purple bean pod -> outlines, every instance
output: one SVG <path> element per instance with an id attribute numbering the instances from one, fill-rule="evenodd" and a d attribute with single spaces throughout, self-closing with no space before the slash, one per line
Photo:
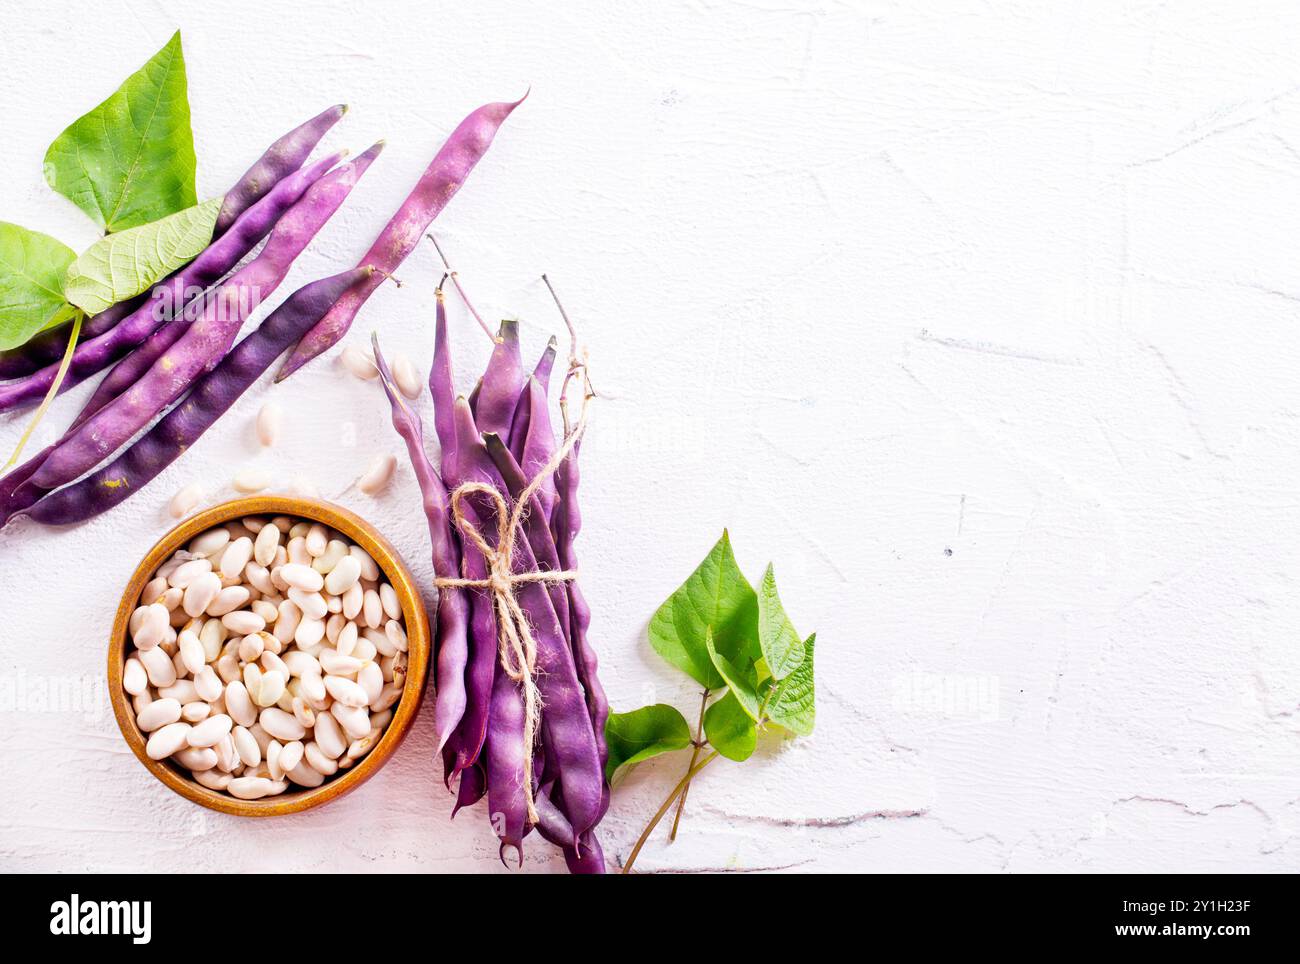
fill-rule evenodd
<path id="1" fill-rule="evenodd" d="M 460 755 L 453 773 L 460 772 L 480 756 L 488 726 L 488 718 L 495 670 L 498 660 L 497 624 L 492 594 L 486 589 L 472 588 L 467 590 L 470 604 L 469 654 L 465 673 L 466 707 L 455 739 Z M 485 558 L 476 546 L 457 532 L 462 548 L 462 576 L 477 581 L 487 578 L 488 568 Z M 444 465 L 445 477 L 453 489 L 469 479 L 461 474 L 461 461 L 458 457 L 449 469 Z M 468 498 L 462 504 L 462 512 L 481 531 L 480 517 L 475 507 L 483 508 L 482 502 Z M 467 403 L 462 399 L 456 399 L 453 411 L 457 414 Z M 476 433 L 470 418 L 467 436 L 472 439 Z"/>
<path id="2" fill-rule="evenodd" d="M 32 478 L 31 483 L 48 491 L 75 479 L 115 451 L 186 390 L 194 379 L 212 370 L 223 357 L 254 308 L 275 290 L 303 249 L 334 213 L 378 152 L 379 144 L 361 156 L 321 178 L 280 218 L 260 255 L 225 282 L 208 302 L 203 314 L 130 388 L 93 415 L 55 447 Z"/>
<path id="3" fill-rule="evenodd" d="M 426 454 L 421 418 L 397 388 L 375 333 L 372 337 L 373 352 L 383 387 L 390 403 L 394 428 L 405 443 L 421 493 L 432 545 L 432 559 L 435 576 L 456 578 L 460 572 L 460 555 L 458 543 L 452 533 L 447 490 Z M 465 589 L 450 587 L 437 589 L 437 620 L 434 719 L 439 753 L 447 743 L 464 714 L 466 699 L 464 675 L 469 653 L 468 634 L 469 606 Z"/>
<path id="4" fill-rule="evenodd" d="M 59 389 L 61 393 L 100 371 L 137 347 L 172 314 L 172 308 L 185 305 L 187 294 L 208 288 L 233 269 L 329 169 L 341 155 L 336 155 L 299 172 L 283 181 L 261 201 L 248 210 L 230 230 L 186 266 L 155 286 L 146 300 L 114 327 L 96 338 L 83 341 L 76 347 L 66 375 Z M 44 397 L 57 376 L 60 364 L 53 363 L 22 379 L 0 386 L 0 412 L 35 403 Z"/>
<path id="5" fill-rule="evenodd" d="M 486 774 L 481 760 L 466 766 L 460 773 L 460 782 L 457 789 L 457 799 L 451 814 L 453 819 L 460 810 L 466 807 L 472 806 L 484 797 L 487 791 Z"/>
<path id="6" fill-rule="evenodd" d="M 514 103 L 493 103 L 478 108 L 463 120 L 440 149 L 410 194 L 387 224 L 360 263 L 374 265 L 387 274 L 395 273 L 438 215 L 455 194 L 490 146 L 500 126 L 523 99 Z M 287 378 L 300 367 L 338 342 L 349 329 L 359 309 L 378 286 L 377 281 L 348 296 L 305 337 L 276 377 L 277 382 Z"/>
<path id="7" fill-rule="evenodd" d="M 594 830 L 588 830 L 581 835 L 578 848 L 566 848 L 564 852 L 567 867 L 572 874 L 601 875 L 606 874 L 606 865 L 604 855 Z"/>
<path id="8" fill-rule="evenodd" d="M 501 841 L 499 856 L 504 864 L 506 847 L 513 846 L 517 850 L 519 866 L 523 861 L 522 841 L 529 828 L 524 781 L 531 778 L 525 771 L 525 749 L 522 737 L 525 713 L 520 687 L 499 666 L 494 674 L 488 732 L 484 747 L 487 777 L 486 781 L 489 816 L 494 830 Z"/>
<path id="9" fill-rule="evenodd" d="M 570 624 L 573 655 L 584 690 L 592 726 L 596 739 L 602 774 L 608 758 L 608 748 L 605 736 L 605 728 L 610 711 L 609 702 L 598 675 L 598 656 L 588 639 L 591 611 L 577 580 L 565 582 L 570 604 Z M 581 444 L 580 440 L 556 472 L 558 500 L 553 522 L 558 556 L 561 566 L 566 569 L 578 569 L 574 545 L 581 528 L 581 517 L 577 495 L 580 476 L 578 461 Z M 608 789 L 606 785 L 602 815 L 608 804 Z"/>
<path id="10" fill-rule="evenodd" d="M 369 269 L 354 269 L 308 284 L 289 296 L 256 330 L 238 343 L 212 371 L 198 380 L 190 394 L 113 462 L 79 482 L 44 496 L 27 514 L 40 523 L 59 526 L 87 520 L 119 504 L 137 492 L 194 444 L 293 343 L 325 314 L 331 305 L 351 286 L 365 280 Z"/>
<path id="11" fill-rule="evenodd" d="M 440 287 L 437 293 L 436 322 L 433 359 L 429 376 L 429 386 L 434 408 L 434 424 L 440 447 L 440 462 L 444 478 L 455 477 L 455 441 L 456 437 L 454 418 L 455 394 L 444 298 Z"/>
<path id="12" fill-rule="evenodd" d="M 523 446 L 527 436 L 532 406 L 530 394 L 532 382 L 526 382 L 516 404 L 508 437 L 508 445 L 518 461 L 523 461 Z M 542 387 L 544 399 L 549 389 L 549 380 L 556 352 L 556 339 L 552 337 L 534 369 L 533 376 Z"/>
<path id="13" fill-rule="evenodd" d="M 474 419 L 480 431 L 494 433 L 504 436 L 508 434 L 515 408 L 524 385 L 521 360 L 518 321 L 506 320 L 501 322 L 498 338 L 485 371 L 473 409 Z"/>
<path id="14" fill-rule="evenodd" d="M 334 105 L 277 139 L 241 177 L 226 195 L 215 225 L 215 236 L 220 236 L 251 206 L 265 196 L 282 180 L 301 167 L 322 138 L 346 113 L 347 105 Z"/>

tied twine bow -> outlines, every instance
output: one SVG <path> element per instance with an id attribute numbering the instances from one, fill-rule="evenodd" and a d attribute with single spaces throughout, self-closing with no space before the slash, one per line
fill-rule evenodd
<path id="1" fill-rule="evenodd" d="M 572 357 L 560 400 L 567 432 L 561 445 L 521 492 L 512 509 L 496 486 L 479 482 L 464 482 L 451 492 L 450 507 L 454 524 L 484 557 L 489 572 L 485 579 L 436 578 L 433 583 L 440 588 L 476 588 L 492 591 L 498 631 L 498 658 L 502 670 L 523 689 L 524 714 L 523 735 L 524 750 L 523 785 L 529 823 L 538 823 L 533 791 L 533 748 L 542 713 L 542 700 L 536 681 L 537 644 L 530 622 L 518 601 L 514 588 L 521 583 L 569 582 L 578 578 L 578 570 L 540 570 L 515 573 L 512 569 L 513 550 L 525 515 L 534 495 L 568 457 L 586 429 L 589 403 L 593 396 L 585 364 Z M 482 495 L 492 502 L 496 516 L 497 539 L 495 547 L 488 543 L 465 511 L 464 502 L 470 495 Z M 584 394 L 577 423 L 569 430 L 565 394 L 570 380 L 580 375 Z"/>

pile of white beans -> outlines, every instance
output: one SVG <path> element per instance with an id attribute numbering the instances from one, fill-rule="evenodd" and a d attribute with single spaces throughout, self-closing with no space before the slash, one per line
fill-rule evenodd
<path id="1" fill-rule="evenodd" d="M 291 785 L 312 788 L 352 766 L 377 744 L 404 689 L 408 643 L 398 596 L 368 552 L 320 523 L 281 517 L 246 518 L 206 531 L 162 565 L 145 587 L 129 624 L 130 645 L 122 679 L 152 760 L 172 759 L 201 785 L 245 800 L 284 793 Z"/>

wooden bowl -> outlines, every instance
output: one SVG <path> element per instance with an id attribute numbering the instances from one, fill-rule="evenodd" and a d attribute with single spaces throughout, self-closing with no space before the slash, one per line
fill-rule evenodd
<path id="1" fill-rule="evenodd" d="M 430 647 L 428 620 L 413 578 L 390 543 L 360 517 L 336 505 L 318 500 L 276 496 L 257 496 L 229 501 L 203 511 L 173 528 L 150 551 L 135 570 L 125 590 L 114 623 L 108 649 L 108 687 L 113 710 L 124 737 L 138 759 L 160 781 L 186 799 L 211 809 L 240 816 L 274 816 L 304 811 L 333 801 L 361 785 L 383 766 L 407 735 L 421 704 L 428 671 Z M 320 522 L 340 532 L 371 555 L 396 592 L 401 604 L 408 641 L 408 665 L 404 692 L 393 710 L 393 717 L 375 747 L 354 766 L 313 789 L 303 788 L 256 800 L 243 800 L 202 786 L 169 761 L 154 761 L 146 754 L 146 737 L 138 727 L 130 698 L 122 687 L 129 621 L 144 588 L 156 570 L 178 550 L 204 531 L 242 517 L 280 515 Z"/>

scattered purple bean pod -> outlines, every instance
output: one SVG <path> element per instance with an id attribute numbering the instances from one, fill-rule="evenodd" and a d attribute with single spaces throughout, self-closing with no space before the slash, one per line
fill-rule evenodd
<path id="1" fill-rule="evenodd" d="M 261 253 L 226 282 L 209 301 L 201 317 L 125 392 L 103 407 L 68 436 L 47 457 L 29 483 L 49 491 L 74 480 L 115 451 L 186 390 L 194 379 L 212 370 L 223 357 L 254 308 L 277 288 L 302 250 L 338 208 L 379 151 L 378 144 L 352 162 L 322 177 L 280 218 Z"/>
<path id="2" fill-rule="evenodd" d="M 219 236 L 227 230 L 242 213 L 267 194 L 276 184 L 301 167 L 322 138 L 346 113 L 347 105 L 334 105 L 277 139 L 241 177 L 226 195 L 215 225 L 215 236 Z"/>
<path id="3" fill-rule="evenodd" d="M 308 284 L 289 296 L 258 328 L 236 345 L 212 371 L 198 380 L 190 394 L 112 463 L 74 484 L 44 496 L 26 515 L 45 525 L 63 525 L 85 521 L 121 503 L 142 488 L 195 443 L 295 341 L 324 315 L 340 296 L 352 286 L 365 280 L 371 269 L 354 269 Z"/>
<path id="4" fill-rule="evenodd" d="M 437 153 L 411 193 L 387 224 L 360 263 L 374 265 L 387 276 L 393 274 L 414 248 L 429 226 L 456 193 L 490 146 L 500 126 L 523 99 L 517 102 L 487 104 L 475 110 L 462 121 Z M 346 298 L 304 338 L 277 376 L 277 382 L 287 378 L 300 367 L 338 342 L 349 329 L 358 311 L 381 282 L 375 280 Z"/>
<path id="5" fill-rule="evenodd" d="M 125 318 L 99 337 L 81 342 L 74 351 L 73 358 L 59 391 L 63 392 L 105 368 L 138 346 L 178 309 L 183 307 L 188 294 L 206 289 L 224 276 L 278 225 L 279 221 L 340 158 L 342 154 L 326 159 L 283 180 L 265 197 L 246 212 L 226 233 L 186 266 L 154 287 L 149 297 Z M 22 379 L 0 386 L 0 412 L 35 403 L 43 398 L 57 377 L 59 364 L 53 363 Z"/>

